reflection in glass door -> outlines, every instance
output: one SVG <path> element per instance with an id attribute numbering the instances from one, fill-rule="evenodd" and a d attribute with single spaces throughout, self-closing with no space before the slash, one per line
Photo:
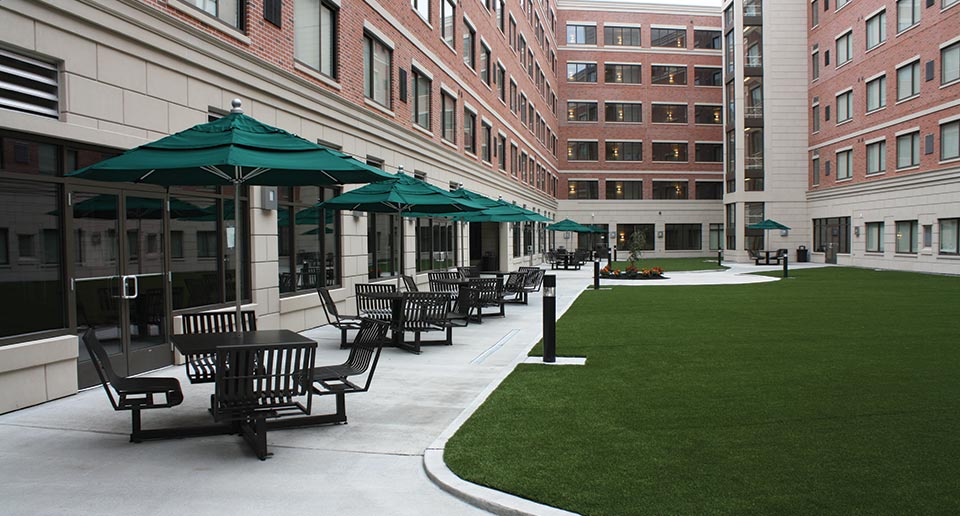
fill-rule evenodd
<path id="1" fill-rule="evenodd" d="M 71 196 L 74 225 L 74 277 L 78 332 L 93 328 L 110 356 L 115 369 L 122 375 L 135 374 L 171 364 L 172 357 L 167 342 L 168 313 L 165 290 L 164 247 L 164 200 L 159 197 L 124 195 L 112 193 L 76 192 Z M 81 345 L 78 370 L 80 386 L 92 385 L 98 380 Z"/>

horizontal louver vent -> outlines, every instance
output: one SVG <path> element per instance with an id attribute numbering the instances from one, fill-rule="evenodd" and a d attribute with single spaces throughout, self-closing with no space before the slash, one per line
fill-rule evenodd
<path id="1" fill-rule="evenodd" d="M 59 118 L 59 89 L 57 65 L 41 61 L 18 54 L 5 49 L 0 49 L 0 107 L 53 118 Z"/>

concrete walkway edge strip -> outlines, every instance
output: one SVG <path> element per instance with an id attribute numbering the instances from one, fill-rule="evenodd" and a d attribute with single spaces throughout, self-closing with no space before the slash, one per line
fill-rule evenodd
<path id="1" fill-rule="evenodd" d="M 437 438 L 424 452 L 423 465 L 428 478 L 446 492 L 472 505 L 502 516 L 568 516 L 577 514 L 469 482 L 454 474 L 446 465 L 443 458 L 446 443 L 515 368 L 519 364 L 524 362 L 532 349 L 542 338 L 542 329 L 526 349 L 515 358 L 458 416 Z M 579 289 L 567 304 L 558 307 L 557 319 L 561 317 L 587 289 Z"/>

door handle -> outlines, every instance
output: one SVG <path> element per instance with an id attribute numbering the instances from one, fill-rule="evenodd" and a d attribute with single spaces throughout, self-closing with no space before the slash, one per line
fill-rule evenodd
<path id="1" fill-rule="evenodd" d="M 125 299 L 136 299 L 138 296 L 138 277 L 135 275 L 126 275 L 121 277 L 122 284 L 122 288 L 121 297 Z M 128 287 L 132 284 L 133 288 L 131 295 L 130 290 Z"/>

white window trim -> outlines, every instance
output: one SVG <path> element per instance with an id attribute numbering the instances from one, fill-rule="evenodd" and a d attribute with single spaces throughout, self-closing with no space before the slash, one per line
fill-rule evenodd
<path id="1" fill-rule="evenodd" d="M 886 6 L 884 6 L 879 8 L 874 11 L 863 16 L 864 20 L 864 24 L 865 23 L 875 16 L 881 13 L 882 12 L 886 11 Z"/>
<path id="2" fill-rule="evenodd" d="M 295 59 L 294 62 L 294 67 L 296 70 L 306 74 L 313 78 L 322 82 L 338 90 L 342 90 L 342 86 L 339 82 L 307 65 Z"/>
<path id="3" fill-rule="evenodd" d="M 642 143 L 643 141 L 644 140 L 630 139 L 605 139 L 603 143 Z"/>
<path id="4" fill-rule="evenodd" d="M 676 63 L 672 64 L 668 63 L 650 63 L 650 66 L 667 66 L 678 67 L 687 68 L 689 64 L 685 63 Z"/>
<path id="5" fill-rule="evenodd" d="M 467 27 L 476 31 L 476 27 L 475 25 L 466 13 L 463 13 L 463 19 Z"/>
<path id="6" fill-rule="evenodd" d="M 598 23 L 595 21 L 579 21 L 569 20 L 565 22 L 564 29 L 571 25 L 578 26 L 590 26 L 597 27 Z M 511 19 L 513 18 L 511 14 Z M 566 30 L 563 31 L 566 32 Z"/>
<path id="7" fill-rule="evenodd" d="M 722 144 L 725 142 L 719 141 L 703 141 L 697 140 L 693 142 L 695 143 L 714 144 Z"/>
<path id="8" fill-rule="evenodd" d="M 868 140 L 866 140 L 863 142 L 865 146 L 868 145 L 883 141 L 885 142 L 887 138 L 886 136 L 882 136 L 880 137 L 875 138 Z"/>
<path id="9" fill-rule="evenodd" d="M 396 47 L 395 43 L 381 31 L 375 26 L 368 21 L 364 19 L 363 29 L 374 37 L 380 41 L 380 43 L 387 47 L 392 51 L 394 51 Z"/>
<path id="10" fill-rule="evenodd" d="M 896 132 L 894 134 L 895 137 L 899 137 L 908 134 L 915 133 L 919 133 L 920 129 L 919 125 L 914 127 L 913 127 Z"/>
<path id="11" fill-rule="evenodd" d="M 898 70 L 906 66 L 920 61 L 920 55 L 916 55 L 912 57 L 907 59 L 908 60 L 903 61 L 895 66 L 895 70 Z"/>
<path id="12" fill-rule="evenodd" d="M 638 23 L 616 22 L 612 22 L 610 23 L 604 22 L 603 25 L 604 28 L 610 27 L 611 28 L 642 28 L 642 24 Z"/>
<path id="13" fill-rule="evenodd" d="M 938 48 L 942 51 L 943 49 L 956 43 L 960 42 L 960 36 L 958 36 L 941 44 L 940 44 Z M 956 5 L 960 4 L 960 2 L 957 3 L 959 4 L 953 4 Z"/>
<path id="14" fill-rule="evenodd" d="M 845 89 L 837 92 L 835 93 L 835 97 L 839 97 L 841 95 L 852 92 L 853 91 L 853 87 L 849 87 Z"/>
<path id="15" fill-rule="evenodd" d="M 433 74 L 428 71 L 425 66 L 416 61 L 416 59 L 411 59 L 411 68 L 416 70 L 416 72 L 425 77 L 432 82 L 434 79 Z"/>
<path id="16" fill-rule="evenodd" d="M 848 27 L 848 28 L 844 30 L 845 31 L 839 34 L 840 35 L 835 36 L 835 42 L 841 38 L 852 33 L 853 32 L 853 28 L 852 27 Z"/>
<path id="17" fill-rule="evenodd" d="M 887 71 L 882 71 L 872 76 L 868 77 L 863 80 L 864 84 L 871 82 L 882 77 L 886 76 Z"/>
<path id="18" fill-rule="evenodd" d="M 252 40 L 243 32 L 237 28 L 206 12 L 194 5 L 186 3 L 184 0 L 167 0 L 167 5 L 180 12 L 200 22 L 205 25 L 212 26 L 247 45 L 252 44 Z"/>
<path id="19" fill-rule="evenodd" d="M 606 61 L 605 60 L 604 65 L 633 65 L 642 66 L 642 62 L 620 62 L 610 61 Z"/>
<path id="20" fill-rule="evenodd" d="M 593 64 L 595 65 L 599 62 L 595 61 L 567 61 L 566 65 L 567 64 Z"/>
<path id="21" fill-rule="evenodd" d="M 688 141 L 668 140 L 651 140 L 651 143 L 666 143 L 671 144 L 675 143 L 677 144 L 682 143 L 687 144 L 691 143 Z"/>
<path id="22" fill-rule="evenodd" d="M 682 26 L 663 25 L 659 24 L 651 24 L 649 29 L 665 29 L 682 30 L 686 31 L 688 27 Z M 721 31 L 722 33 L 722 28 Z"/>
<path id="23" fill-rule="evenodd" d="M 705 30 L 716 31 L 720 31 L 722 36 L 723 31 L 722 27 L 712 27 L 696 26 L 697 25 L 693 26 L 694 31 L 695 30 Z"/>
<path id="24" fill-rule="evenodd" d="M 457 91 L 452 88 L 441 82 L 440 86 L 441 92 L 446 94 L 447 96 L 451 97 L 455 100 L 459 100 L 459 95 Z"/>
<path id="25" fill-rule="evenodd" d="M 835 154 L 838 154 L 842 152 L 852 151 L 853 150 L 853 146 L 848 146 L 844 147 L 835 149 Z"/>
<path id="26" fill-rule="evenodd" d="M 960 120 L 960 114 L 956 115 L 951 116 L 938 120 L 938 125 L 941 125 L 953 122 Z"/>
<path id="27" fill-rule="evenodd" d="M 599 101 L 595 99 L 568 99 L 567 101 L 568 103 L 572 102 L 579 103 L 599 103 Z"/>
<path id="28" fill-rule="evenodd" d="M 473 114 L 477 116 L 478 112 L 477 108 L 466 102 L 464 102 L 463 105 L 464 109 L 471 112 Z"/>

